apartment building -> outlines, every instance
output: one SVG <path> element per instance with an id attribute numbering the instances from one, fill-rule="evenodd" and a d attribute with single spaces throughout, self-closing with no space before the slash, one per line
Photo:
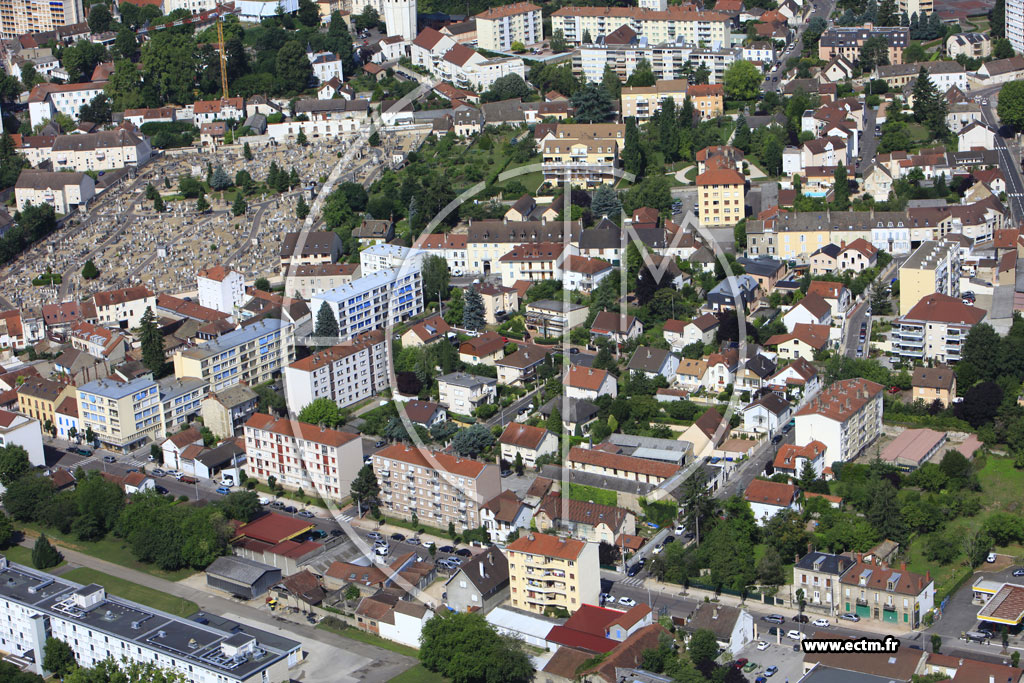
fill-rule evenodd
<path id="1" fill-rule="evenodd" d="M 384 330 L 378 329 L 358 335 L 351 340 L 316 352 L 291 364 L 284 368 L 285 397 L 290 411 L 297 412 L 317 398 L 328 398 L 343 407 L 356 403 L 372 396 L 389 386 L 388 363 Z"/>
<path id="2" fill-rule="evenodd" d="M 242 306 L 246 299 L 243 273 L 228 267 L 219 265 L 199 271 L 197 275 L 198 299 L 200 305 L 214 310 L 233 315 L 238 307 Z"/>
<path id="3" fill-rule="evenodd" d="M 510 584 L 510 597 L 513 607 L 541 614 L 550 609 L 563 609 L 571 614 L 585 604 L 594 605 L 599 603 L 600 581 L 598 544 L 552 535 L 532 532 L 522 536 L 506 546 Z"/>
<path id="4" fill-rule="evenodd" d="M 541 220 L 522 221 L 494 220 L 471 220 L 466 237 L 465 254 L 468 273 L 483 273 L 498 272 L 498 260 L 516 246 L 520 244 L 544 242 L 565 242 L 565 233 L 568 226 L 569 242 L 577 242 L 583 226 L 577 221 L 572 222 L 567 226 L 562 221 L 549 222 L 543 217 Z"/>
<path id="5" fill-rule="evenodd" d="M 0 555 L 0 608 L 8 617 L 0 626 L 0 636 L 8 652 L 28 662 L 31 672 L 45 674 L 42 654 L 50 637 L 60 640 L 69 645 L 79 666 L 91 667 L 108 660 L 154 666 L 173 673 L 189 683 L 261 683 L 289 678 L 291 669 L 303 660 L 302 643 L 209 613 L 200 621 L 178 617 L 107 594 L 103 587 L 97 584 L 83 585 L 11 562 Z"/>
<path id="6" fill-rule="evenodd" d="M 946 41 L 946 55 L 953 59 L 962 54 L 969 58 L 984 58 L 990 56 L 992 52 L 991 40 L 987 34 L 977 33 L 960 33 L 950 36 Z M 1006 32 L 1009 39 L 1010 27 L 1010 12 L 1009 3 L 1007 3 L 1006 14 Z"/>
<path id="7" fill-rule="evenodd" d="M 898 569 L 892 568 L 876 557 L 857 552 L 855 563 L 840 578 L 842 590 L 841 603 L 843 613 L 854 613 L 864 619 L 897 625 L 904 629 L 917 629 L 924 615 L 934 607 L 935 589 L 929 574 L 921 575 L 907 570 L 906 563 L 902 563 Z"/>
<path id="8" fill-rule="evenodd" d="M 934 211 L 935 216 L 918 214 L 915 209 L 905 212 L 839 212 L 828 210 L 822 212 L 785 212 L 767 219 L 747 220 L 747 256 L 770 256 L 779 260 L 795 260 L 802 263 L 809 262 L 812 254 L 828 244 L 850 243 L 860 237 L 879 249 L 894 254 L 908 254 L 911 250 L 912 239 L 939 239 L 940 234 L 953 231 L 949 210 Z"/>
<path id="9" fill-rule="evenodd" d="M 493 7 L 475 16 L 477 31 L 477 41 L 480 48 L 498 52 L 508 52 L 512 50 L 512 44 L 517 42 L 527 47 L 541 43 L 543 39 L 541 8 L 529 2 L 516 2 L 508 5 Z"/>
<path id="10" fill-rule="evenodd" d="M 438 378 L 439 403 L 451 412 L 467 415 L 471 414 L 476 408 L 485 403 L 495 402 L 496 398 L 497 379 L 473 375 L 460 372 L 446 374 Z"/>
<path id="11" fill-rule="evenodd" d="M 122 127 L 114 130 L 58 136 L 54 141 L 49 157 L 54 170 L 95 171 L 126 168 L 137 168 L 147 163 L 152 156 L 152 148 L 148 137 L 132 129 Z"/>
<path id="12" fill-rule="evenodd" d="M 566 257 L 571 258 L 579 249 L 571 244 L 567 245 L 561 242 L 542 242 L 517 245 L 499 259 L 502 287 L 511 287 L 518 281 L 541 282 L 547 280 L 563 280 L 563 267 Z"/>
<path id="13" fill-rule="evenodd" d="M 144 286 L 130 287 L 99 292 L 93 295 L 93 304 L 96 310 L 96 318 L 97 324 L 109 327 L 117 327 L 121 329 L 134 329 L 138 327 L 147 308 L 156 311 L 156 295 Z"/>
<path id="14" fill-rule="evenodd" d="M 100 444 L 111 450 L 128 452 L 144 444 L 147 440 L 156 441 L 163 436 L 162 411 L 159 387 L 154 379 L 147 377 L 140 377 L 127 382 L 119 382 L 107 379 L 94 380 L 77 388 L 78 411 L 83 434 L 88 429 L 92 430 Z"/>
<path id="15" fill-rule="evenodd" d="M 698 189 L 699 221 L 702 227 L 724 227 L 734 225 L 745 217 L 745 178 L 733 168 L 719 167 L 709 169 L 696 178 Z"/>
<path id="16" fill-rule="evenodd" d="M 737 49 L 712 49 L 680 41 L 676 41 L 654 44 L 638 40 L 635 33 L 626 25 L 606 37 L 603 44 L 582 45 L 573 55 L 572 64 L 574 75 L 585 78 L 590 82 L 600 82 L 606 66 L 611 68 L 623 83 L 631 76 L 640 61 L 647 61 L 657 79 L 670 80 L 679 78 L 685 66 L 689 63 L 695 68 L 703 65 L 710 71 L 709 84 L 721 84 L 725 72 L 731 64 L 740 58 L 741 51 Z"/>
<path id="17" fill-rule="evenodd" d="M 364 248 L 360 252 L 360 276 L 366 276 L 382 270 L 410 268 L 421 269 L 422 260 L 427 254 L 401 245 L 378 242 Z M 377 223 L 384 223 L 394 225 L 389 221 L 373 221 Z M 370 221 L 364 221 L 364 227 Z M 371 234 L 381 234 L 377 232 Z"/>
<path id="18" fill-rule="evenodd" d="M 971 328 L 985 318 L 987 311 L 964 303 L 960 298 L 937 293 L 924 296 L 905 314 L 893 321 L 891 337 L 893 355 L 912 360 L 930 360 L 940 363 L 954 363 L 961 359 L 963 346 Z"/>
<path id="19" fill-rule="evenodd" d="M 22 211 L 28 206 L 50 205 L 58 216 L 66 215 L 73 208 L 88 204 L 95 195 L 95 181 L 84 173 L 68 173 L 29 169 L 23 169 L 19 175 L 15 185 L 15 197 L 18 210 Z"/>
<path id="20" fill-rule="evenodd" d="M 457 276 L 467 273 L 467 234 L 436 233 L 422 235 L 415 243 L 416 248 L 430 254 L 439 256 L 445 259 L 452 274 Z"/>
<path id="21" fill-rule="evenodd" d="M 410 265 L 397 269 L 386 269 L 359 278 L 349 283 L 315 295 L 311 300 L 310 309 L 317 312 L 325 302 L 338 319 L 339 337 L 346 339 L 371 330 L 390 327 L 423 312 L 422 276 L 419 268 Z"/>
<path id="22" fill-rule="evenodd" d="M 561 30 L 568 42 L 582 45 L 587 34 L 594 40 L 611 33 L 626 25 L 640 38 L 646 38 L 649 43 L 660 43 L 679 40 L 694 45 L 704 45 L 717 49 L 728 45 L 730 19 L 727 15 L 709 11 L 697 11 L 681 6 L 671 6 L 662 11 L 644 9 L 637 7 L 597 7 L 570 6 L 560 8 L 551 15 L 552 32 Z"/>
<path id="23" fill-rule="evenodd" d="M 294 328 L 289 322 L 272 318 L 266 318 L 189 349 L 175 351 L 173 361 L 176 378 L 197 377 L 209 382 L 210 391 L 217 392 L 240 382 L 253 386 L 268 381 L 295 358 Z"/>
<path id="24" fill-rule="evenodd" d="M 359 434 L 341 431 L 304 423 L 292 418 L 278 418 L 262 413 L 256 413 L 244 424 L 247 475 L 265 482 L 272 476 L 285 487 L 292 489 L 301 488 L 308 492 L 314 491 L 324 499 L 337 501 L 349 495 L 352 482 L 363 465 L 362 443 Z"/>
<path id="25" fill-rule="evenodd" d="M 934 4 L 933 0 L 898 0 L 897 6 L 900 13 L 904 13 L 909 17 L 916 14 L 920 17 L 924 15 L 930 15 L 934 10 Z"/>
<path id="26" fill-rule="evenodd" d="M 218 121 L 243 120 L 245 116 L 245 110 L 244 99 L 240 97 L 233 97 L 220 100 L 196 101 L 193 105 L 193 117 L 196 125 Z"/>
<path id="27" fill-rule="evenodd" d="M 285 277 L 285 286 L 284 291 L 286 295 L 307 300 L 318 294 L 352 282 L 359 275 L 359 265 L 351 263 L 325 263 L 318 265 L 301 265 L 288 268 Z"/>
<path id="28" fill-rule="evenodd" d="M 89 103 L 98 95 L 103 93 L 106 81 L 98 82 L 60 84 L 54 83 L 43 83 L 35 86 L 30 93 L 28 102 L 29 106 L 30 121 L 33 128 L 53 119 L 57 113 L 63 113 L 77 122 L 81 107 Z M 27 0 L 15 0 L 22 2 Z"/>
<path id="29" fill-rule="evenodd" d="M 291 232 L 285 234 L 280 251 L 281 275 L 287 277 L 290 268 L 295 266 L 331 264 L 338 260 L 343 252 L 343 247 L 340 237 L 332 231 L 311 231 Z"/>
<path id="30" fill-rule="evenodd" d="M 960 277 L 961 273 L 960 250 L 957 243 L 946 241 L 926 241 L 921 244 L 900 267 L 898 273 L 900 288 L 900 315 L 905 316 L 925 297 L 932 294 L 940 294 L 952 297 L 960 297 Z"/>
<path id="31" fill-rule="evenodd" d="M 14 412 L 0 409 L 0 448 L 16 445 L 25 449 L 29 456 L 30 463 L 35 466 L 46 466 L 45 455 L 43 447 L 41 426 L 39 421 Z"/>
<path id="32" fill-rule="evenodd" d="M 847 462 L 861 454 L 881 435 L 882 421 L 883 386 L 861 378 L 838 381 L 822 391 L 796 412 L 795 420 L 795 443 L 801 445 L 816 441 L 824 443 L 826 450 L 824 467 L 831 467 L 838 462 Z"/>
<path id="33" fill-rule="evenodd" d="M 177 378 L 173 377 L 167 377 L 157 381 L 161 408 L 162 435 L 176 432 L 200 415 L 202 402 L 207 396 L 209 392 L 209 383 L 205 380 L 194 377 Z"/>
<path id="34" fill-rule="evenodd" d="M 25 34 L 51 32 L 63 27 L 85 21 L 82 0 L 5 0 L 0 6 L 0 38 L 11 39 Z"/>
<path id="35" fill-rule="evenodd" d="M 651 117 L 660 112 L 662 104 L 667 98 L 672 98 L 675 104 L 681 105 L 687 95 L 689 85 L 685 79 L 673 80 L 658 79 L 654 86 L 640 87 L 623 87 L 620 94 L 621 110 L 621 118 L 635 117 L 639 124 L 648 121 Z"/>
<path id="36" fill-rule="evenodd" d="M 494 464 L 464 459 L 444 453 L 431 453 L 397 443 L 372 455 L 373 468 L 381 487 L 380 504 L 386 515 L 410 521 L 415 518 L 421 523 L 439 529 L 446 529 L 451 522 L 458 532 L 481 526 L 481 508 L 501 492 L 499 468 Z"/>
<path id="37" fill-rule="evenodd" d="M 866 41 L 879 36 L 887 40 L 889 64 L 903 64 L 903 51 L 910 43 L 909 27 L 875 27 L 869 23 L 861 27 L 834 27 L 826 29 L 822 34 L 819 41 L 819 59 L 827 62 L 840 55 L 851 62 L 858 62 L 861 48 Z"/>
<path id="38" fill-rule="evenodd" d="M 201 402 L 200 410 L 204 425 L 215 435 L 219 437 L 229 437 L 241 433 L 246 422 L 256 411 L 258 404 L 258 395 L 250 388 L 242 384 L 237 384 L 219 392 L 207 395 Z"/>
<path id="39" fill-rule="evenodd" d="M 56 408 L 66 396 L 73 396 L 75 391 L 73 386 L 66 385 L 38 376 L 28 376 L 17 388 L 17 398 L 18 412 L 43 424 L 56 424 Z"/>
<path id="40" fill-rule="evenodd" d="M 1005 3 L 1005 36 L 1010 42 L 1015 52 L 1019 53 L 1024 52 L 1024 0 L 1007 0 Z"/>
<path id="41" fill-rule="evenodd" d="M 822 610 L 829 615 L 836 615 L 841 609 L 841 598 L 842 593 L 841 578 L 855 563 L 854 558 L 847 555 L 826 553 L 818 551 L 812 551 L 800 558 L 793 566 L 793 590 L 803 590 L 807 608 L 813 611 Z"/>
<path id="42" fill-rule="evenodd" d="M 541 145 L 542 161 L 542 169 L 545 181 L 555 184 L 561 184 L 567 181 L 576 186 L 590 188 L 615 182 L 615 172 L 621 147 L 619 142 L 615 140 L 584 138 L 556 138 L 544 140 Z"/>

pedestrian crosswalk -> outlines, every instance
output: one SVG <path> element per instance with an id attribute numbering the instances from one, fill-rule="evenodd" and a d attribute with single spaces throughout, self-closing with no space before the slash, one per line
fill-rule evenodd
<path id="1" fill-rule="evenodd" d="M 630 586 L 642 586 L 645 578 L 638 576 L 633 577 L 629 577 L 616 581 L 617 585 Z"/>
<path id="2" fill-rule="evenodd" d="M 337 521 L 342 522 L 349 523 L 353 521 L 354 515 L 344 513 L 337 516 Z"/>

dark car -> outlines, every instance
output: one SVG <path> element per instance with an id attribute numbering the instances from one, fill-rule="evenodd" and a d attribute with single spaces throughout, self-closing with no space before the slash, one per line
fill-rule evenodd
<path id="1" fill-rule="evenodd" d="M 448 545 L 444 545 L 446 546 L 442 546 L 438 549 L 440 552 L 449 553 L 453 553 L 457 550 L 454 546 Z"/>
<path id="2" fill-rule="evenodd" d="M 334 529 L 329 533 L 333 537 L 340 537 L 344 535 L 344 531 L 340 529 Z"/>
<path id="3" fill-rule="evenodd" d="M 156 492 L 160 494 L 167 494 L 169 490 L 162 486 L 157 485 L 155 488 Z"/>
<path id="4" fill-rule="evenodd" d="M 807 615 L 800 614 L 793 617 L 793 621 L 799 623 L 808 623 L 809 619 Z"/>
<path id="5" fill-rule="evenodd" d="M 287 513 L 296 513 L 298 509 L 294 506 L 287 506 L 282 510 Z"/>
<path id="6" fill-rule="evenodd" d="M 632 577 L 636 576 L 644 567 L 639 563 L 635 563 L 628 568 L 627 572 L 627 576 Z"/>
<path id="7" fill-rule="evenodd" d="M 68 448 L 68 451 L 79 455 L 87 457 L 92 455 L 92 451 L 86 448 L 75 446 Z"/>
<path id="8" fill-rule="evenodd" d="M 671 535 L 667 537 L 664 540 L 662 545 L 670 543 L 675 542 L 675 536 Z"/>
<path id="9" fill-rule="evenodd" d="M 471 550 L 463 548 L 456 551 L 455 550 L 455 554 L 460 556 L 468 558 L 472 556 Z"/>
<path id="10" fill-rule="evenodd" d="M 1018 568 L 1013 571 L 1012 575 L 1015 577 L 1019 577 L 1024 576 L 1024 568 Z"/>
<path id="11" fill-rule="evenodd" d="M 783 435 L 779 434 L 775 435 L 772 439 L 772 444 L 776 444 L 780 443 L 783 439 Z"/>
<path id="12" fill-rule="evenodd" d="M 391 540 L 398 541 L 405 541 L 406 537 L 402 534 L 398 533 L 395 533 L 390 536 Z"/>

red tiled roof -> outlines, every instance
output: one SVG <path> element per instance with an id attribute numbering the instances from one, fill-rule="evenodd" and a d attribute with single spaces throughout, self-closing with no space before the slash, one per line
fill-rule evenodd
<path id="1" fill-rule="evenodd" d="M 677 473 L 680 468 L 672 463 L 647 460 L 630 456 L 614 454 L 582 447 L 573 447 L 568 453 L 568 461 L 626 472 L 641 474 L 666 479 Z"/>
<path id="2" fill-rule="evenodd" d="M 543 428 L 519 423 L 515 422 L 511 422 L 504 430 L 499 439 L 500 443 L 517 447 L 529 449 L 535 449 L 540 446 L 548 432 L 547 430 Z"/>
<path id="3" fill-rule="evenodd" d="M 861 378 L 837 381 L 825 390 L 820 393 L 797 412 L 797 416 L 810 415 L 822 415 L 836 421 L 844 422 L 855 414 L 882 392 L 884 386 Z"/>
<path id="4" fill-rule="evenodd" d="M 914 320 L 954 324 L 973 325 L 979 323 L 986 316 L 986 311 L 975 306 L 969 306 L 963 303 L 961 299 L 938 293 L 934 293 L 925 296 L 916 304 L 900 320 Z"/>
<path id="5" fill-rule="evenodd" d="M 532 532 L 521 536 L 506 546 L 506 551 L 572 560 L 577 560 L 586 546 L 586 541 L 540 533 Z"/>
<path id="6" fill-rule="evenodd" d="M 576 388 L 592 391 L 598 391 L 609 374 L 606 370 L 574 365 L 570 367 L 565 379 L 565 385 Z"/>
<path id="7" fill-rule="evenodd" d="M 265 413 L 254 413 L 245 424 L 246 428 L 258 429 L 289 437 L 296 437 L 308 441 L 334 447 L 338 447 L 360 438 L 358 434 L 331 429 L 322 429 L 318 426 L 289 419 L 279 419 Z M 295 433 L 297 427 L 298 435 Z"/>
<path id="8" fill-rule="evenodd" d="M 267 512 L 254 520 L 239 527 L 236 531 L 236 539 L 243 537 L 277 545 L 289 540 L 313 527 L 315 525 L 307 520 L 271 512 Z"/>
<path id="9" fill-rule="evenodd" d="M 485 470 L 486 463 L 480 461 L 465 459 L 444 453 L 436 452 L 431 452 L 429 458 L 417 447 L 407 447 L 399 442 L 375 453 L 375 457 L 401 461 L 405 463 L 466 477 L 475 478 Z"/>
<path id="10" fill-rule="evenodd" d="M 748 502 L 780 506 L 789 506 L 796 497 L 796 487 L 792 485 L 758 479 L 754 479 L 748 486 L 744 493 L 744 497 Z"/>

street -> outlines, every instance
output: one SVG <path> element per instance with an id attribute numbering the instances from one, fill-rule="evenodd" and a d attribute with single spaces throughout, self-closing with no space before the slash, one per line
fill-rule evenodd
<path id="1" fill-rule="evenodd" d="M 985 123 L 1000 131 L 1002 140 L 997 140 L 997 149 L 1000 159 L 1000 169 L 1005 177 L 1007 185 L 1007 198 L 1014 222 L 1018 222 L 1024 218 L 1024 181 L 1021 177 L 1021 171 L 1019 163 L 1009 149 L 1007 140 L 1012 140 L 1012 136 L 1008 139 L 1000 128 L 998 119 L 994 111 L 1001 86 L 975 91 L 975 96 L 979 95 L 989 100 L 989 105 L 981 108 Z"/>

